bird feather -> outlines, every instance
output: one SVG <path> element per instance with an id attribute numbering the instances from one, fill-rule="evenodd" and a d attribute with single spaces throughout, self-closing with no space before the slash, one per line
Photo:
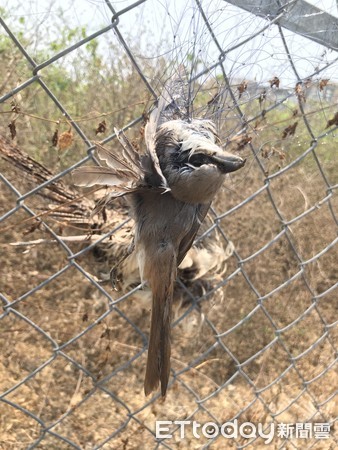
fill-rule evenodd
<path id="1" fill-rule="evenodd" d="M 152 163 L 152 167 L 154 171 L 159 177 L 161 181 L 161 185 L 167 189 L 169 189 L 168 183 L 161 169 L 157 153 L 156 152 L 156 133 L 161 113 L 165 107 L 167 102 L 163 96 L 161 96 L 158 102 L 158 106 L 150 113 L 149 119 L 145 127 L 145 136 L 144 134 L 147 150 L 147 152 L 150 157 Z"/>
<path id="2" fill-rule="evenodd" d="M 135 148 L 124 133 L 120 131 L 115 128 L 114 131 L 116 134 L 117 138 L 122 146 L 124 153 L 123 151 L 124 160 L 133 167 L 136 172 L 140 173 L 141 170 L 142 172 L 142 167 L 140 159 L 140 155 L 138 153 Z"/>
<path id="3" fill-rule="evenodd" d="M 125 177 L 131 175 L 135 178 L 140 178 L 140 173 L 139 168 L 127 157 L 123 154 L 117 154 L 116 150 L 114 151 L 105 147 L 100 143 L 96 142 L 96 151 L 99 158 L 103 161 L 111 168 L 115 170 L 119 170 L 125 173 Z"/>
<path id="4" fill-rule="evenodd" d="M 121 186 L 132 187 L 132 182 L 126 182 L 126 178 L 124 173 L 120 171 L 111 168 L 99 166 L 86 166 L 75 169 L 72 174 L 74 184 L 86 187 L 90 187 L 97 184 L 101 185 L 116 186 L 116 187 Z"/>

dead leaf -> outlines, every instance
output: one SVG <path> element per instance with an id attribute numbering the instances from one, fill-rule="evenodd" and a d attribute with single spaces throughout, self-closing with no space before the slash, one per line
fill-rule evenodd
<path id="1" fill-rule="evenodd" d="M 101 121 L 95 131 L 96 135 L 99 134 L 103 133 L 105 132 L 107 128 L 106 126 L 106 122 L 104 119 L 102 122 Z"/>
<path id="2" fill-rule="evenodd" d="M 262 149 L 261 153 L 263 158 L 267 159 L 269 156 L 269 151 L 266 149 Z"/>
<path id="3" fill-rule="evenodd" d="M 135 139 L 134 138 L 131 142 L 132 146 L 136 149 L 137 152 L 140 152 L 140 147 L 139 142 Z"/>
<path id="4" fill-rule="evenodd" d="M 11 111 L 17 113 L 17 114 L 20 113 L 20 108 L 18 104 L 17 104 L 15 100 L 12 100 L 11 103 Z"/>
<path id="5" fill-rule="evenodd" d="M 29 234 L 34 232 L 35 230 L 40 229 L 41 223 L 41 222 L 36 221 L 36 222 L 32 224 L 29 228 L 24 231 L 23 234 L 25 236 Z"/>
<path id="6" fill-rule="evenodd" d="M 246 134 L 246 135 L 243 136 L 239 142 L 237 142 L 237 150 L 241 150 L 248 144 L 252 141 L 252 137 Z"/>
<path id="7" fill-rule="evenodd" d="M 103 206 L 101 212 L 104 224 L 105 223 L 107 222 L 107 215 L 106 208 L 107 207 Z"/>
<path id="8" fill-rule="evenodd" d="M 297 127 L 298 123 L 298 121 L 297 121 L 290 125 L 283 130 L 282 139 L 284 139 L 289 136 L 293 136 Z"/>
<path id="9" fill-rule="evenodd" d="M 213 104 L 217 104 L 217 103 L 219 99 L 220 94 L 221 93 L 217 92 L 216 93 L 207 103 L 208 106 L 212 106 Z"/>
<path id="10" fill-rule="evenodd" d="M 279 78 L 275 76 L 273 79 L 269 80 L 270 86 L 271 88 L 275 86 L 277 88 L 279 88 L 280 82 Z"/>
<path id="11" fill-rule="evenodd" d="M 324 89 L 327 85 L 329 81 L 329 79 L 322 79 L 321 81 L 320 79 L 319 86 L 319 90 L 321 91 L 325 90 Z"/>
<path id="12" fill-rule="evenodd" d="M 312 83 L 312 79 L 310 78 L 309 78 L 305 80 L 304 83 L 305 88 L 309 88 L 310 87 Z"/>
<path id="13" fill-rule="evenodd" d="M 58 144 L 58 129 L 56 129 L 53 135 L 52 140 L 52 146 L 56 147 Z"/>
<path id="14" fill-rule="evenodd" d="M 333 125 L 334 125 L 338 126 L 338 112 L 336 112 L 336 113 L 332 119 L 328 120 L 326 127 L 327 128 L 328 128 Z"/>
<path id="15" fill-rule="evenodd" d="M 239 92 L 239 98 L 241 98 L 241 95 L 247 90 L 248 82 L 244 80 L 237 88 Z"/>
<path id="16" fill-rule="evenodd" d="M 266 98 L 266 90 L 264 89 L 260 94 L 258 98 L 259 103 L 260 105 L 261 106 L 263 102 Z"/>
<path id="17" fill-rule="evenodd" d="M 302 102 L 302 100 L 305 104 L 306 100 L 303 89 L 301 81 L 296 84 L 295 91 L 295 92 L 298 98 L 299 102 Z"/>
<path id="18" fill-rule="evenodd" d="M 142 113 L 142 119 L 145 126 L 149 120 L 149 113 L 145 112 Z"/>
<path id="19" fill-rule="evenodd" d="M 10 130 L 12 141 L 16 136 L 17 132 L 16 131 L 16 127 L 15 122 L 13 119 L 8 125 L 8 126 Z"/>
<path id="20" fill-rule="evenodd" d="M 258 130 L 260 125 L 261 125 L 262 121 L 263 123 L 264 118 L 261 119 L 263 120 L 258 120 L 258 119 L 256 120 L 254 126 L 254 130 Z"/>
<path id="21" fill-rule="evenodd" d="M 69 130 L 61 134 L 58 139 L 58 149 L 62 151 L 67 149 L 72 145 L 73 141 L 73 135 L 72 130 L 70 127 Z"/>

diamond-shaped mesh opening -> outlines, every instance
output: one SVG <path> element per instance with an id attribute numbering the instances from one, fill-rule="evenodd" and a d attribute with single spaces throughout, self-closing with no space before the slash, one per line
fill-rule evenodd
<path id="1" fill-rule="evenodd" d="M 254 313 L 249 315 L 234 329 L 223 337 L 221 339 L 223 343 L 242 364 L 245 361 L 255 355 L 258 355 L 263 348 L 272 342 L 275 337 L 274 333 L 274 329 L 269 320 L 260 307 Z"/>
<path id="2" fill-rule="evenodd" d="M 330 399 L 331 397 L 336 397 L 337 373 L 332 365 L 328 365 L 322 376 L 318 377 L 308 386 L 308 390 L 314 395 L 319 405 Z M 333 398 L 333 402 L 335 401 Z"/>
<path id="3" fill-rule="evenodd" d="M 293 322 L 307 310 L 312 304 L 312 296 L 301 274 L 295 279 L 288 283 L 281 289 L 264 299 L 264 308 L 271 317 L 277 328 L 283 328 Z"/>
<path id="4" fill-rule="evenodd" d="M 297 369 L 303 378 L 307 381 L 315 379 L 322 376 L 325 372 L 327 368 L 331 367 L 335 360 L 335 355 L 334 348 L 332 344 L 332 341 L 329 336 L 323 339 L 318 345 L 314 347 L 305 355 L 296 361 L 296 365 Z"/>
<path id="5" fill-rule="evenodd" d="M 323 319 L 326 323 L 330 324 L 335 322 L 335 318 L 334 311 L 337 307 L 338 303 L 337 296 L 337 289 L 331 289 L 333 290 L 324 293 L 317 301 L 317 307 L 320 314 Z M 332 327 L 330 332 L 334 333 L 336 328 Z"/>
<path id="6" fill-rule="evenodd" d="M 259 254 L 256 255 L 243 264 L 244 269 L 248 275 L 253 285 L 260 287 L 260 295 L 266 295 L 287 281 L 299 272 L 299 268 L 298 261 L 293 249 L 287 236 L 284 234 L 278 237 L 274 236 L 271 245 L 267 248 L 262 248 Z M 272 260 L 274 269 L 272 272 L 270 265 Z"/>
<path id="7" fill-rule="evenodd" d="M 6 401 L 0 401 L 0 428 L 1 432 L 0 439 L 0 443 L 3 448 L 18 448 L 18 443 L 26 448 L 35 443 L 39 437 L 40 433 L 40 426 L 37 420 L 27 414 L 24 410 L 20 410 L 15 404 L 4 402 Z"/>
<path id="8" fill-rule="evenodd" d="M 296 217 L 302 214 L 310 208 L 320 203 L 327 195 L 327 186 L 311 153 L 297 165 L 288 170 L 288 178 L 287 180 L 281 175 L 271 180 L 270 188 L 274 199 L 285 221 L 291 220 Z M 302 224 L 305 218 L 297 223 Z M 312 189 L 315 183 L 317 189 Z M 326 223 L 323 217 L 323 225 Z M 304 227 L 306 226 L 304 222 Z"/>
<path id="9" fill-rule="evenodd" d="M 280 423 L 296 423 L 300 422 L 303 423 L 308 421 L 312 417 L 315 412 L 315 409 L 313 403 L 313 398 L 308 394 L 306 390 L 299 389 L 295 394 L 289 395 L 291 394 L 284 393 L 278 397 L 278 399 L 275 404 L 275 408 L 272 409 L 276 415 L 276 420 Z"/>
<path id="10" fill-rule="evenodd" d="M 311 259 L 309 259 L 305 267 L 305 271 L 309 281 L 310 288 L 316 293 L 320 295 L 331 288 L 334 288 L 336 283 L 336 279 L 334 267 L 338 257 L 338 248 L 336 244 L 336 239 L 331 242 Z"/>
<path id="11" fill-rule="evenodd" d="M 132 411 L 137 411 L 145 405 L 144 399 L 143 380 L 144 382 L 146 357 L 143 354 L 142 356 L 132 360 L 131 358 L 115 370 L 112 370 L 107 374 L 105 379 L 100 380 L 100 386 L 102 386 L 115 396 Z M 181 393 L 184 394 L 186 399 L 189 397 L 185 389 L 181 389 Z M 180 388 L 175 383 L 174 388 L 176 390 Z M 189 407 L 187 407 L 185 411 L 189 412 Z M 125 349 L 125 351 L 130 351 L 130 349 Z M 124 357 L 132 356 L 128 354 Z M 114 363 L 110 363 L 111 366 Z M 130 394 L 132 391 L 132 397 Z M 189 405 L 191 407 L 191 401 Z"/>
<path id="12" fill-rule="evenodd" d="M 317 343 L 319 339 L 323 336 L 324 325 L 316 310 L 313 308 L 307 310 L 297 321 L 290 324 L 287 328 L 283 330 L 280 336 L 289 352 L 293 357 L 297 357 Z M 312 331 L 311 335 L 306 332 L 309 326 Z"/>
<path id="13" fill-rule="evenodd" d="M 238 378 L 231 387 L 227 387 L 217 392 L 212 396 L 203 401 L 203 407 L 212 414 L 220 418 L 220 422 L 226 422 L 235 418 L 241 417 L 241 421 L 253 420 L 253 415 L 258 413 L 261 417 L 263 412 L 262 405 L 258 400 L 254 392 L 245 384 L 241 378 Z M 251 411 L 250 408 L 254 405 L 257 405 Z M 219 413 L 220 406 L 222 411 L 221 416 Z"/>
<path id="14" fill-rule="evenodd" d="M 276 381 L 290 368 L 291 363 L 289 356 L 281 342 L 278 339 L 274 344 L 269 347 L 262 353 L 248 363 L 243 368 L 243 370 L 251 380 L 257 390 L 263 389 Z"/>
<path id="15" fill-rule="evenodd" d="M 70 440 L 81 448 L 86 445 L 90 445 L 94 446 L 104 442 L 112 434 L 124 426 L 128 419 L 126 419 L 126 409 L 119 403 L 106 393 L 98 390 L 91 392 L 90 396 L 84 401 L 77 406 L 55 426 L 51 430 L 55 433 Z"/>
<path id="16" fill-rule="evenodd" d="M 49 365 L 45 367 L 33 376 L 22 385 L 6 396 L 7 399 L 16 404 L 27 409 L 31 413 L 38 417 L 47 427 L 53 425 L 62 415 L 67 414 L 82 401 L 93 387 L 92 380 L 81 370 L 59 354 Z M 52 393 L 50 387 L 53 386 Z"/>
<path id="17" fill-rule="evenodd" d="M 108 306 L 108 299 L 102 292 L 97 290 L 95 286 L 78 270 L 72 267 L 70 269 L 63 272 L 56 278 L 33 293 L 15 305 L 15 309 L 21 313 L 26 314 L 28 318 L 38 325 L 54 339 L 61 344 L 64 344 L 85 330 L 89 324 L 98 319 L 107 312 Z"/>
<path id="18" fill-rule="evenodd" d="M 289 403 L 302 391 L 302 387 L 300 385 L 300 378 L 298 374 L 290 362 L 288 367 L 282 372 L 278 376 L 275 380 L 258 391 L 259 397 L 269 410 L 269 414 L 274 414 L 278 412 L 284 404 Z M 293 393 L 293 386 L 297 386 L 297 391 Z"/>
<path id="19" fill-rule="evenodd" d="M 257 306 L 257 297 L 246 280 L 242 273 L 240 273 L 228 280 L 222 290 L 223 290 L 221 301 L 216 302 L 212 302 L 212 300 L 207 300 L 203 306 L 203 311 L 207 316 L 217 330 L 220 333 L 228 329 L 230 329 L 250 314 Z M 239 299 L 238 292 L 240 290 L 240 297 Z"/>
<path id="20" fill-rule="evenodd" d="M 46 434 L 41 441 L 39 438 L 39 442 L 36 446 L 37 450 L 42 450 L 46 448 L 56 448 L 60 450 L 70 450 L 75 447 L 64 440 L 55 436 L 50 434 Z"/>
<path id="21" fill-rule="evenodd" d="M 142 338 L 138 331 L 114 310 L 109 315 L 99 321 L 94 327 L 90 327 L 84 330 L 83 336 L 75 341 L 68 344 L 64 347 L 64 352 L 88 370 L 96 380 L 100 380 L 120 371 L 137 356 L 141 353 L 143 345 Z M 132 386 L 131 380 L 129 385 Z"/>
<path id="22" fill-rule="evenodd" d="M 25 316 L 15 314 L 14 312 L 10 311 L 1 318 L 1 337 L 0 337 L 3 359 L 0 366 L 2 374 L 0 378 L 1 392 L 5 392 L 32 375 L 35 371 L 40 369 L 46 363 L 51 361 L 53 356 L 53 347 L 52 343 L 44 333 L 38 328 L 36 324 L 25 320 Z"/>
<path id="23" fill-rule="evenodd" d="M 334 241 L 336 237 L 336 234 L 333 229 L 334 219 L 331 210 L 326 202 L 321 208 L 317 209 L 291 225 L 290 227 L 294 241 L 297 242 L 297 249 L 304 260 L 310 259 L 318 253 L 319 253 Z M 307 239 L 306 238 L 309 229 L 316 234 L 317 238 L 315 241 Z"/>
<path id="24" fill-rule="evenodd" d="M 207 397 L 216 391 L 236 373 L 237 370 L 234 359 L 219 345 L 215 348 L 201 349 L 199 357 L 195 354 L 196 358 L 184 361 L 182 359 L 174 361 L 173 365 L 175 372 L 179 373 L 179 379 L 184 383 L 190 387 L 195 395 L 201 398 Z M 193 365 L 191 364 L 194 363 L 192 368 L 188 368 Z"/>
<path id="25" fill-rule="evenodd" d="M 254 253 L 271 241 L 272 238 L 280 232 L 280 223 L 277 218 L 267 192 L 262 192 L 254 197 L 252 201 L 244 205 L 238 210 L 225 217 L 220 223 L 222 228 L 230 240 L 235 241 L 235 248 L 243 259 Z M 257 210 L 263 211 L 254 221 L 248 219 L 254 216 Z"/>

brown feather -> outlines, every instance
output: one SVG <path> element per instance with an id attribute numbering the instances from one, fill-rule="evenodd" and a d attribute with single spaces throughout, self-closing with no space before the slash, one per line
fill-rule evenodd
<path id="1" fill-rule="evenodd" d="M 153 252 L 152 261 L 145 261 L 145 276 L 148 280 L 152 290 L 152 308 L 151 323 L 146 371 L 144 386 L 145 395 L 149 395 L 161 382 L 161 393 L 164 398 L 169 380 L 170 370 L 171 338 L 171 323 L 173 296 L 173 288 L 176 275 L 176 263 L 175 252 L 172 246 L 168 245 L 161 253 L 157 251 Z"/>

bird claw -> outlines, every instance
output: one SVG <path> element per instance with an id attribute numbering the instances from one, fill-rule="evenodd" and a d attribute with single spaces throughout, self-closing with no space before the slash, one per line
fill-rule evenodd
<path id="1" fill-rule="evenodd" d="M 110 280 L 113 290 L 118 291 L 119 291 L 118 286 L 117 288 L 117 283 L 121 282 L 122 280 L 121 276 L 118 273 L 117 266 L 114 266 L 110 271 Z"/>

